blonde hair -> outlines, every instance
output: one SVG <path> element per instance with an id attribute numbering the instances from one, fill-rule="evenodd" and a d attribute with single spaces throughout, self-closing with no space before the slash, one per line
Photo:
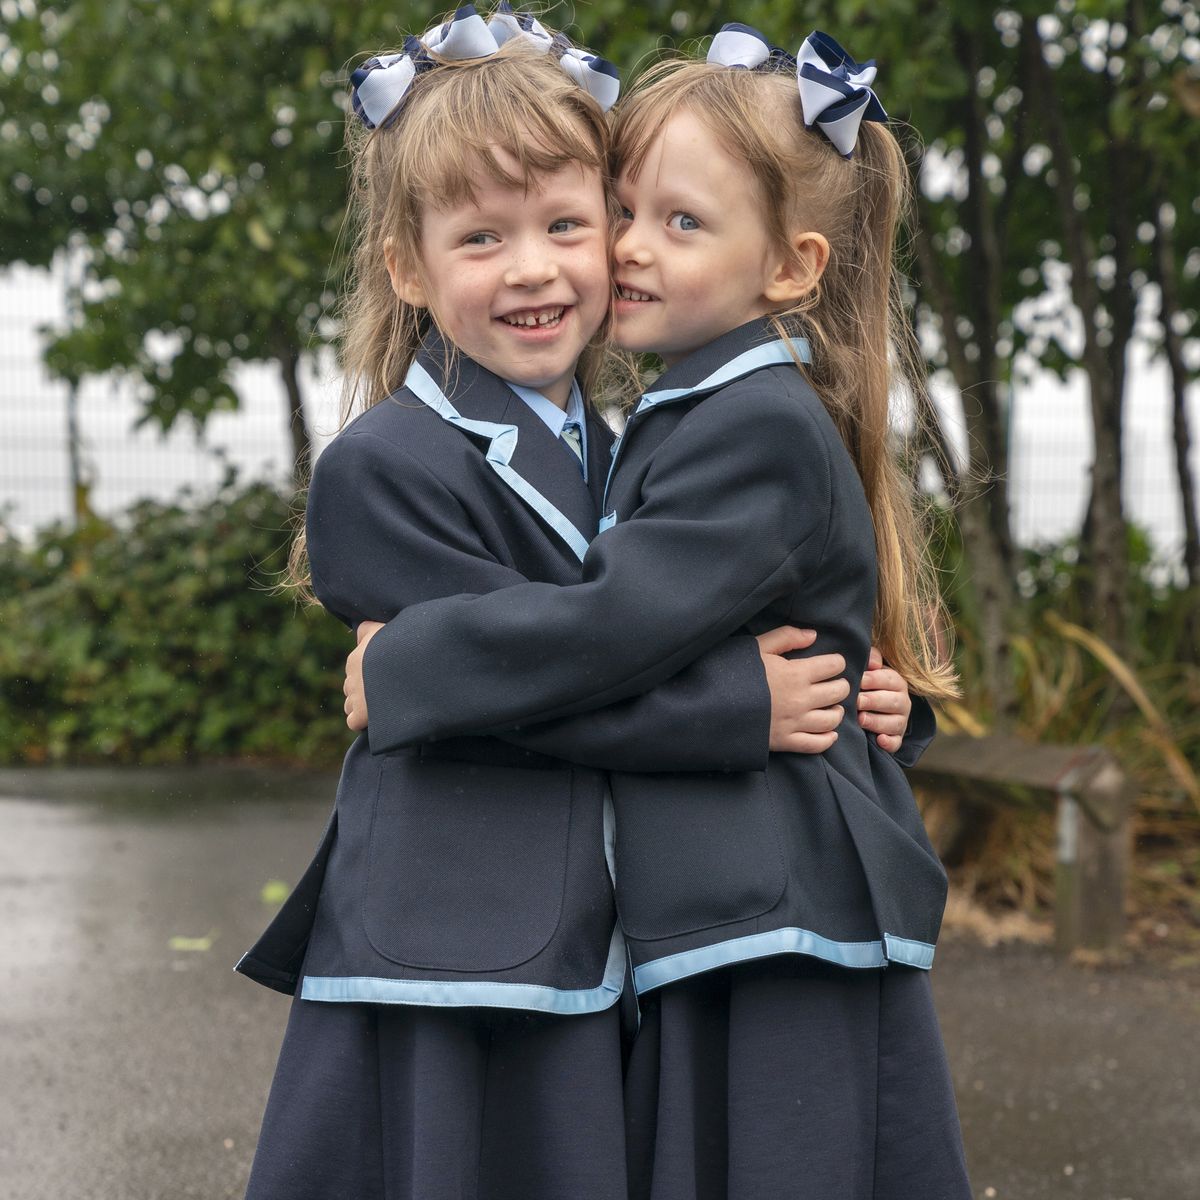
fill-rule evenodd
<path id="1" fill-rule="evenodd" d="M 828 264 L 815 291 L 772 318 L 780 337 L 804 336 L 812 343 L 812 365 L 801 366 L 832 417 L 860 475 L 872 515 L 878 558 L 878 584 L 873 636 L 885 658 L 917 692 L 934 699 L 958 695 L 954 668 L 938 644 L 944 610 L 914 485 L 895 458 L 889 436 L 889 392 L 894 388 L 914 390 L 924 386 L 918 351 L 902 304 L 901 281 L 893 262 L 897 233 L 910 208 L 908 172 L 901 147 L 885 125 L 864 122 L 853 157 L 845 160 L 820 132 L 805 129 L 794 72 L 737 70 L 685 58 L 652 66 L 619 110 L 613 133 L 614 171 L 637 175 L 658 133 L 673 113 L 684 108 L 703 122 L 729 153 L 745 162 L 759 192 L 767 234 L 785 256 L 796 254 L 789 235 L 800 230 L 820 232 L 831 246 Z"/>
<path id="2" fill-rule="evenodd" d="M 349 270 L 340 306 L 342 383 L 341 426 L 399 389 L 433 320 L 427 309 L 411 305 L 395 296 L 384 252 L 389 240 L 402 270 L 421 274 L 421 218 L 428 205 L 452 205 L 473 199 L 475 182 L 481 173 L 507 186 L 536 188 L 538 176 L 573 164 L 597 172 L 609 198 L 609 123 L 599 104 L 565 73 L 554 56 L 513 38 L 490 57 L 457 61 L 434 59 L 438 66 L 417 77 L 397 118 L 371 131 L 355 117 L 347 118 L 346 139 L 350 170 L 347 227 L 352 239 Z M 584 350 L 578 369 L 585 396 L 596 399 L 606 388 L 622 386 L 629 367 L 609 349 L 607 323 Z M 311 600 L 302 523 L 289 555 L 288 583 Z M 455 349 L 446 338 L 448 373 Z M 501 154 L 517 166 L 506 170 Z M 612 225 L 618 212 L 609 199 Z"/>

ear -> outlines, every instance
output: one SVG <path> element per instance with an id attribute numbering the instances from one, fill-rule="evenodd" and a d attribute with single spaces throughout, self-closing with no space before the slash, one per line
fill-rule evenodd
<path id="1" fill-rule="evenodd" d="M 808 231 L 794 234 L 791 239 L 793 253 L 775 264 L 769 271 L 763 295 L 767 300 L 776 305 L 793 303 L 813 293 L 828 263 L 830 250 L 827 239 L 820 233 Z"/>
<path id="2" fill-rule="evenodd" d="M 402 269 L 393 239 L 388 236 L 384 243 L 385 264 L 390 278 L 393 291 L 400 300 L 414 307 L 421 308 L 428 307 L 428 301 L 424 288 L 415 273 Z"/>

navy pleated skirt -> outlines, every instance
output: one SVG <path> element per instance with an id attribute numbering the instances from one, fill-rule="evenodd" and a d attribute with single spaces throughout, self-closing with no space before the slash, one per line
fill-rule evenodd
<path id="1" fill-rule="evenodd" d="M 449 1009 L 294 1001 L 246 1195 L 253 1200 L 971 1200 L 954 1098 L 926 972 L 893 965 L 882 971 L 851 971 L 801 957 L 783 956 L 700 975 L 646 995 L 622 1086 L 622 1024 L 619 1006 L 588 1016 L 559 1017 L 503 1010 Z"/>
<path id="2" fill-rule="evenodd" d="M 812 959 L 784 956 L 699 975 L 643 997 L 642 1026 L 634 1043 L 626 1079 L 626 1110 L 631 1200 L 971 1200 L 954 1097 L 926 972 L 894 965 L 884 970 L 846 970 Z"/>
<path id="3" fill-rule="evenodd" d="M 314 1002 L 296 998 L 292 1006 L 247 1192 L 247 1200 L 626 1200 L 626 1178 L 621 1068 L 621 1031 L 618 1007 L 585 1016 L 559 1016 L 490 1009 L 450 1009 Z"/>

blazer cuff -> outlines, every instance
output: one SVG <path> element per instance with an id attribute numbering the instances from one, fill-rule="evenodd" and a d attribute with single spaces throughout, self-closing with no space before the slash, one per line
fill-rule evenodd
<path id="1" fill-rule="evenodd" d="M 911 694 L 912 708 L 901 748 L 892 756 L 901 767 L 908 768 L 915 766 L 937 733 L 936 716 L 928 700 L 918 694 Z"/>

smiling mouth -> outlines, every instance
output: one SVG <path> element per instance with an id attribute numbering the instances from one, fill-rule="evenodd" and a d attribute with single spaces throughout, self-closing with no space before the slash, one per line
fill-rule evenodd
<path id="1" fill-rule="evenodd" d="M 653 295 L 632 289 L 619 283 L 616 287 L 617 296 L 621 299 L 638 302 L 648 302 L 658 300 Z"/>
<path id="2" fill-rule="evenodd" d="M 565 311 L 565 306 L 554 306 L 548 308 L 520 310 L 503 315 L 499 319 L 512 327 L 525 328 L 543 328 L 556 326 L 560 322 Z"/>

